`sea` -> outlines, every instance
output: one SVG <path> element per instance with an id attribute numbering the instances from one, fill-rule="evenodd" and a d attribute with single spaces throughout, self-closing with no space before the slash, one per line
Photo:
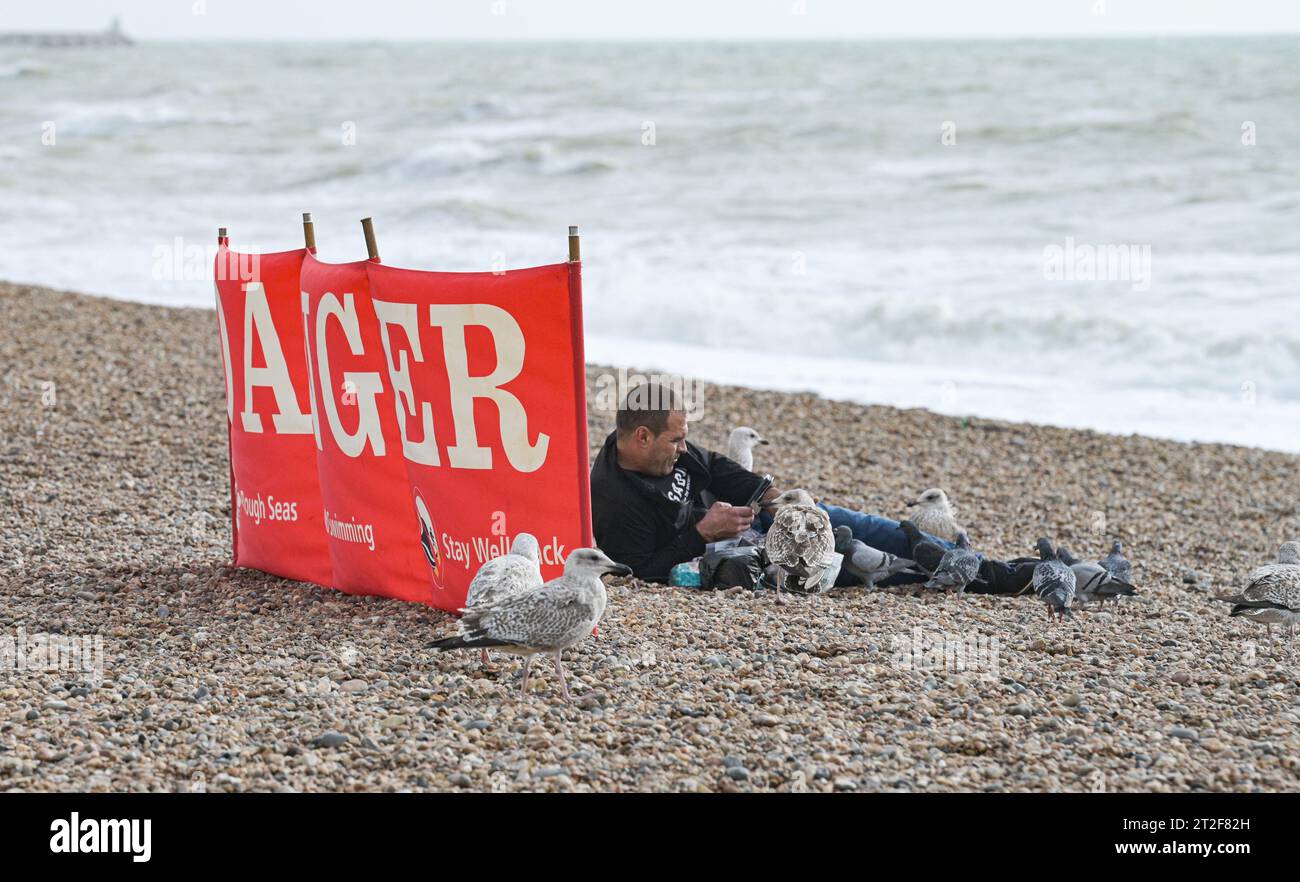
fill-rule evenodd
<path id="1" fill-rule="evenodd" d="M 365 257 L 359 218 L 373 216 L 383 262 L 445 272 L 498 270 L 564 261 L 568 225 L 581 227 L 588 361 L 937 412 L 1300 451 L 1300 37 L 799 43 L 142 43 L 127 49 L 48 50 L 0 47 L 0 278 L 155 304 L 212 307 L 211 255 L 218 225 L 243 252 L 301 247 L 300 212 L 313 212 L 321 259 L 343 261 Z"/>

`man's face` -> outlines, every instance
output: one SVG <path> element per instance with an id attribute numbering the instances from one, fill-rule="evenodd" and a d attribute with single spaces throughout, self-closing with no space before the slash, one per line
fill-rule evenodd
<path id="1" fill-rule="evenodd" d="M 649 474 L 665 476 L 672 473 L 679 456 L 686 451 L 687 424 L 684 412 L 671 412 L 664 430 L 657 435 L 649 438 L 645 458 L 645 471 Z M 649 436 L 649 430 L 642 426 L 642 430 Z"/>

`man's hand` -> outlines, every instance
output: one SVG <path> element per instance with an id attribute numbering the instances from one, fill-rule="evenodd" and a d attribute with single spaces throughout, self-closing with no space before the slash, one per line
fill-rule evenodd
<path id="1" fill-rule="evenodd" d="M 697 530 L 707 543 L 738 537 L 750 527 L 754 517 L 754 511 L 749 506 L 734 506 L 717 500 L 695 526 Z"/>

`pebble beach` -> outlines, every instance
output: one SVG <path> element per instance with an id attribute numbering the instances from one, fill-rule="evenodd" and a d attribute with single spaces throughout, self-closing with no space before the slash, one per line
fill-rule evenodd
<path id="1" fill-rule="evenodd" d="M 101 639 L 102 672 L 0 669 L 0 791 L 192 791 L 1300 791 L 1300 650 L 1290 638 L 1230 617 L 1213 596 L 1242 586 L 1245 572 L 1273 559 L 1281 541 L 1300 538 L 1300 456 L 1241 447 L 1185 443 L 833 402 L 816 396 L 709 385 L 691 440 L 721 450 L 732 425 L 752 425 L 773 443 L 757 449 L 755 469 L 825 501 L 897 518 L 920 489 L 945 487 L 977 548 L 1002 559 L 1027 555 L 1042 534 L 1094 559 L 1119 537 L 1133 562 L 1139 595 L 1054 625 L 1034 598 L 967 595 L 965 602 L 902 589 L 792 597 L 779 609 L 768 593 L 708 592 L 613 579 L 600 632 L 566 656 L 575 703 L 563 704 L 550 662 L 538 660 L 527 699 L 517 697 L 521 663 L 501 655 L 483 669 L 475 652 L 431 654 L 428 642 L 455 632 L 454 618 L 422 605 L 347 594 L 230 567 L 230 503 L 224 393 L 214 312 L 142 305 L 0 283 L 0 639 Z M 612 425 L 611 414 L 590 413 L 592 457 Z M 609 369 L 589 366 L 591 384 Z"/>

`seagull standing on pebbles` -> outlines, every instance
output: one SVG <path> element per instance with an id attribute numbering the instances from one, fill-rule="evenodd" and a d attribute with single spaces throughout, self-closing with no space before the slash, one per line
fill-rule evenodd
<path id="1" fill-rule="evenodd" d="M 770 442 L 761 437 L 757 431 L 747 426 L 734 428 L 729 435 L 727 457 L 734 461 L 747 471 L 753 471 L 753 447 L 760 444 L 765 446 Z"/>
<path id="2" fill-rule="evenodd" d="M 540 568 L 540 552 L 538 542 L 532 534 L 521 532 L 514 540 L 508 553 L 488 560 L 478 569 L 468 589 L 464 608 L 473 608 L 490 606 L 514 594 L 540 587 L 543 583 Z M 481 649 L 481 661 L 485 666 L 489 661 L 488 649 Z"/>
<path id="3" fill-rule="evenodd" d="M 915 509 L 910 519 L 918 529 L 933 536 L 949 541 L 956 541 L 957 535 L 964 530 L 956 519 L 954 510 L 945 491 L 938 488 L 932 488 L 925 491 L 907 505 Z"/>
<path id="4" fill-rule="evenodd" d="M 947 550 L 925 587 L 933 589 L 956 590 L 958 599 L 962 599 L 967 585 L 978 577 L 980 562 L 979 556 L 972 550 L 967 534 L 963 531 L 958 533 L 955 548 Z"/>
<path id="5" fill-rule="evenodd" d="M 782 604 L 781 590 L 787 575 L 795 575 L 806 589 L 811 589 L 820 582 L 830 561 L 830 556 L 834 551 L 835 539 L 827 513 L 816 506 L 810 494 L 800 488 L 783 492 L 769 503 L 778 510 L 766 535 L 765 552 L 768 561 L 777 566 L 776 603 Z"/>
<path id="6" fill-rule="evenodd" d="M 877 581 L 905 571 L 912 571 L 917 566 L 914 562 L 874 548 L 855 538 L 847 524 L 834 528 L 835 543 L 834 550 L 843 556 L 843 569 L 854 577 L 863 581 L 868 590 L 874 589 Z"/>
<path id="7" fill-rule="evenodd" d="M 1039 538 L 1037 545 L 1040 554 L 1041 562 L 1034 568 L 1032 582 L 1035 593 L 1045 603 L 1049 619 L 1056 615 L 1063 619 L 1070 615 L 1070 606 L 1076 594 L 1077 578 L 1073 570 L 1059 559 L 1058 553 L 1047 539 Z"/>
<path id="8" fill-rule="evenodd" d="M 631 568 L 615 562 L 598 549 L 580 548 L 572 551 L 566 561 L 563 575 L 536 588 L 511 595 L 489 606 L 465 608 L 461 623 L 461 634 L 434 642 L 430 647 L 444 652 L 451 649 L 498 647 L 506 652 L 525 656 L 521 696 L 525 696 L 532 657 L 538 653 L 553 654 L 565 701 L 571 701 L 562 664 L 562 650 L 574 646 L 590 635 L 599 622 L 607 605 L 607 592 L 600 577 L 604 574 L 631 575 Z"/>
<path id="9" fill-rule="evenodd" d="M 1137 593 L 1134 586 L 1113 576 L 1101 563 L 1084 562 L 1074 557 L 1064 545 L 1057 547 L 1060 560 L 1070 567 L 1076 576 L 1077 586 L 1076 596 L 1084 603 L 1098 601 L 1104 604 L 1107 599 L 1113 599 L 1118 603 L 1119 596 L 1131 596 Z"/>
<path id="10" fill-rule="evenodd" d="M 1213 599 L 1234 604 L 1229 615 L 1243 617 L 1264 625 L 1272 643 L 1271 624 L 1287 625 L 1288 635 L 1293 635 L 1295 625 L 1300 619 L 1300 542 L 1291 541 L 1283 544 L 1279 552 L 1278 563 L 1265 565 L 1254 570 L 1249 576 L 1249 585 L 1239 595 L 1219 596 Z"/>

